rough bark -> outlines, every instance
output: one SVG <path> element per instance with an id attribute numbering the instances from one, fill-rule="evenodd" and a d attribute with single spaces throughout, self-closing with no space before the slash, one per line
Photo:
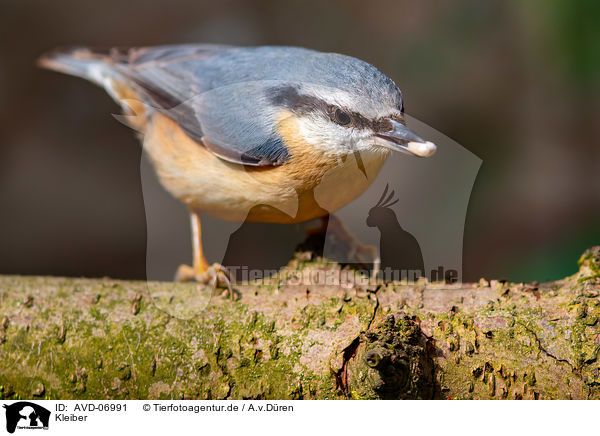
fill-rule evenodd
<path id="1" fill-rule="evenodd" d="M 520 284 L 483 280 L 476 284 L 407 284 L 305 286 L 280 283 L 277 276 L 265 284 L 240 286 L 236 298 L 210 297 L 209 291 L 195 284 L 154 283 L 82 279 L 0 276 L 0 398 L 97 399 L 267 398 L 271 399 L 304 398 L 448 398 L 501 399 L 600 398 L 600 246 L 583 254 L 578 274 L 560 281 L 542 284 Z M 338 265 L 295 259 L 288 268 L 305 272 L 339 271 Z"/>

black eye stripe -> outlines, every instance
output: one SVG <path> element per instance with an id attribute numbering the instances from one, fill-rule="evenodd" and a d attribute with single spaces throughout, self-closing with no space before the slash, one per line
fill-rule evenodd
<path id="1" fill-rule="evenodd" d="M 328 110 L 328 104 L 320 98 L 299 93 L 296 87 L 290 85 L 286 86 L 272 88 L 267 91 L 267 95 L 271 102 L 276 105 L 285 107 L 297 113 L 302 114 L 318 111 L 324 112 Z"/>
<path id="2" fill-rule="evenodd" d="M 390 120 L 391 119 L 404 124 L 404 119 L 403 114 L 395 114 L 388 116 L 372 119 L 366 117 L 359 113 L 351 111 L 345 108 L 341 108 L 334 105 L 328 105 L 327 112 L 331 120 L 337 124 L 347 127 L 362 129 L 370 129 L 375 132 L 388 132 L 392 127 Z M 337 117 L 338 111 L 341 111 L 350 117 L 350 122 L 344 123 L 340 123 Z"/>
<path id="3" fill-rule="evenodd" d="M 276 105 L 285 107 L 293 111 L 298 114 L 317 113 L 321 113 L 325 115 L 333 122 L 344 127 L 362 129 L 370 129 L 376 132 L 383 132 L 391 130 L 390 118 L 401 123 L 405 122 L 401 113 L 375 119 L 368 118 L 357 112 L 353 112 L 347 108 L 330 104 L 317 97 L 299 93 L 296 87 L 288 85 L 269 89 L 267 95 L 271 102 Z M 336 113 L 338 110 L 344 113 L 349 119 L 338 120 Z"/>

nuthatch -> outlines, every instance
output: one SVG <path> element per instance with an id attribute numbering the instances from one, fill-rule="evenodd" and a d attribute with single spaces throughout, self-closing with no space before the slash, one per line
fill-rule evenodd
<path id="1" fill-rule="evenodd" d="M 224 275 L 219 265 L 208 266 L 202 250 L 199 213 L 204 212 L 225 220 L 282 223 L 296 223 L 324 216 L 344 206 L 366 190 L 384 163 L 390 151 L 399 151 L 422 157 L 433 155 L 436 145 L 422 139 L 405 126 L 402 94 L 394 82 L 370 64 L 352 57 L 292 47 L 237 47 L 214 45 L 179 45 L 102 51 L 80 48 L 58 51 L 40 58 L 40 66 L 85 78 L 102 86 L 122 107 L 132 126 L 141 132 L 146 150 L 164 188 L 188 206 L 192 217 L 194 266 L 180 266 L 178 278 L 204 280 Z M 365 175 L 357 177 L 356 167 Z"/>

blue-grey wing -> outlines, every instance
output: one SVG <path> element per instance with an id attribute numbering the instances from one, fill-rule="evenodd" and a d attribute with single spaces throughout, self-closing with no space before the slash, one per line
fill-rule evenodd
<path id="1" fill-rule="evenodd" d="M 257 63 L 238 49 L 226 46 L 208 45 L 183 45 L 130 50 L 126 52 L 113 52 L 111 56 L 116 61 L 114 66 L 151 105 L 174 121 L 192 138 L 220 157 L 229 161 L 246 165 L 265 166 L 281 165 L 289 157 L 287 149 L 273 128 L 274 114 L 264 91 L 280 81 L 263 78 L 269 76 L 256 70 Z M 254 71 L 243 71 L 249 67 Z"/>

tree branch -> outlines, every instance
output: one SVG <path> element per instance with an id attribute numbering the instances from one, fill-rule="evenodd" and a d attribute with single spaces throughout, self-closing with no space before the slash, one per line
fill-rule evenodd
<path id="1" fill-rule="evenodd" d="M 453 285 L 388 283 L 380 286 L 362 286 L 281 284 L 278 276 L 262 284 L 238 286 L 238 299 L 215 297 L 198 284 L 184 284 L 15 276 L 0 276 L 0 399 L 34 398 L 87 399 L 350 398 L 496 398 L 501 399 L 600 398 L 600 246 L 583 254 L 578 274 L 563 280 L 539 285 L 516 284 L 497 281 Z M 340 266 L 295 258 L 288 270 L 339 272 Z"/>

